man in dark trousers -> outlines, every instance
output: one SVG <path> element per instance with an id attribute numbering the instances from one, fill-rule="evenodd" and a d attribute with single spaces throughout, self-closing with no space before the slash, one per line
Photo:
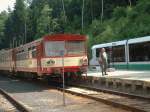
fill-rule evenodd
<path id="1" fill-rule="evenodd" d="M 99 54 L 99 62 L 101 69 L 102 73 L 102 77 L 103 75 L 107 75 L 106 71 L 107 69 L 108 63 L 107 54 L 105 50 L 105 48 L 101 48 Z"/>

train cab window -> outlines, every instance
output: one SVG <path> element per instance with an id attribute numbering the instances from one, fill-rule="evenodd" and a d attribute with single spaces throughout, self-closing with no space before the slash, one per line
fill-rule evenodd
<path id="1" fill-rule="evenodd" d="M 85 52 L 85 42 L 83 41 L 68 41 L 67 43 L 66 41 L 67 54 L 70 55 L 83 55 Z"/>
<path id="2" fill-rule="evenodd" d="M 48 56 L 61 56 L 62 55 L 62 51 L 66 50 L 65 49 L 65 42 L 63 41 L 47 41 L 49 42 L 45 42 L 45 55 Z"/>
<path id="3" fill-rule="evenodd" d="M 130 44 L 129 47 L 129 58 L 130 62 L 145 61 L 150 61 L 150 42 L 142 42 L 144 43 L 140 43 Z"/>
<path id="4" fill-rule="evenodd" d="M 96 51 L 96 56 L 98 59 L 99 56 L 100 48 L 97 48 Z"/>

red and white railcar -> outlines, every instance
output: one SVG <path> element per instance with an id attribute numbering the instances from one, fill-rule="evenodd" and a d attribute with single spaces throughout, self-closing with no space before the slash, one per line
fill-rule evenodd
<path id="1" fill-rule="evenodd" d="M 6 72 L 4 71 L 12 72 L 14 68 L 13 68 L 15 63 L 13 55 L 13 49 L 3 49 L 1 50 L 0 51 L 0 70 Z"/>
<path id="2" fill-rule="evenodd" d="M 42 38 L 27 44 L 21 46 L 14 49 L 15 61 L 14 67 L 13 67 L 15 72 L 19 72 L 34 73 L 41 76 L 43 75 L 60 74 L 61 74 L 63 65 L 62 58 L 64 59 L 64 71 L 67 72 L 82 72 L 86 70 L 88 63 L 86 48 L 86 37 L 82 35 L 64 34 L 58 34 L 56 35 L 51 35 L 45 36 Z"/>

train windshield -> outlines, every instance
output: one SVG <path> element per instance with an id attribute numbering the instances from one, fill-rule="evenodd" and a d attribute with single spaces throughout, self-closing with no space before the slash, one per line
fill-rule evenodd
<path id="1" fill-rule="evenodd" d="M 85 53 L 85 41 L 67 41 L 66 43 L 67 55 L 84 55 Z"/>
<path id="2" fill-rule="evenodd" d="M 48 56 L 62 56 L 62 54 L 63 56 L 62 51 L 65 51 L 65 54 L 64 55 L 84 55 L 85 53 L 85 42 L 83 41 L 67 41 L 65 44 L 65 41 L 47 41 L 49 42 L 45 42 L 45 55 Z"/>
<path id="3" fill-rule="evenodd" d="M 63 41 L 47 41 L 49 42 L 45 42 L 45 55 L 48 56 L 62 56 L 62 51 L 64 51 L 65 47 L 65 42 Z"/>

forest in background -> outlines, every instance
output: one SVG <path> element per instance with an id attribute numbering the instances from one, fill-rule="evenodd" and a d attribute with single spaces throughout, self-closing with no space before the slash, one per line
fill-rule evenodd
<path id="1" fill-rule="evenodd" d="M 5 48 L 18 46 L 18 45 L 29 42 L 42 37 L 43 36 L 49 34 L 68 33 L 83 34 L 88 36 L 88 48 L 95 44 L 120 40 L 131 38 L 133 38 L 150 35 L 150 0 L 16 0 L 15 6 L 13 11 L 8 7 L 8 12 L 4 11 L 0 13 L 0 49 Z"/>

